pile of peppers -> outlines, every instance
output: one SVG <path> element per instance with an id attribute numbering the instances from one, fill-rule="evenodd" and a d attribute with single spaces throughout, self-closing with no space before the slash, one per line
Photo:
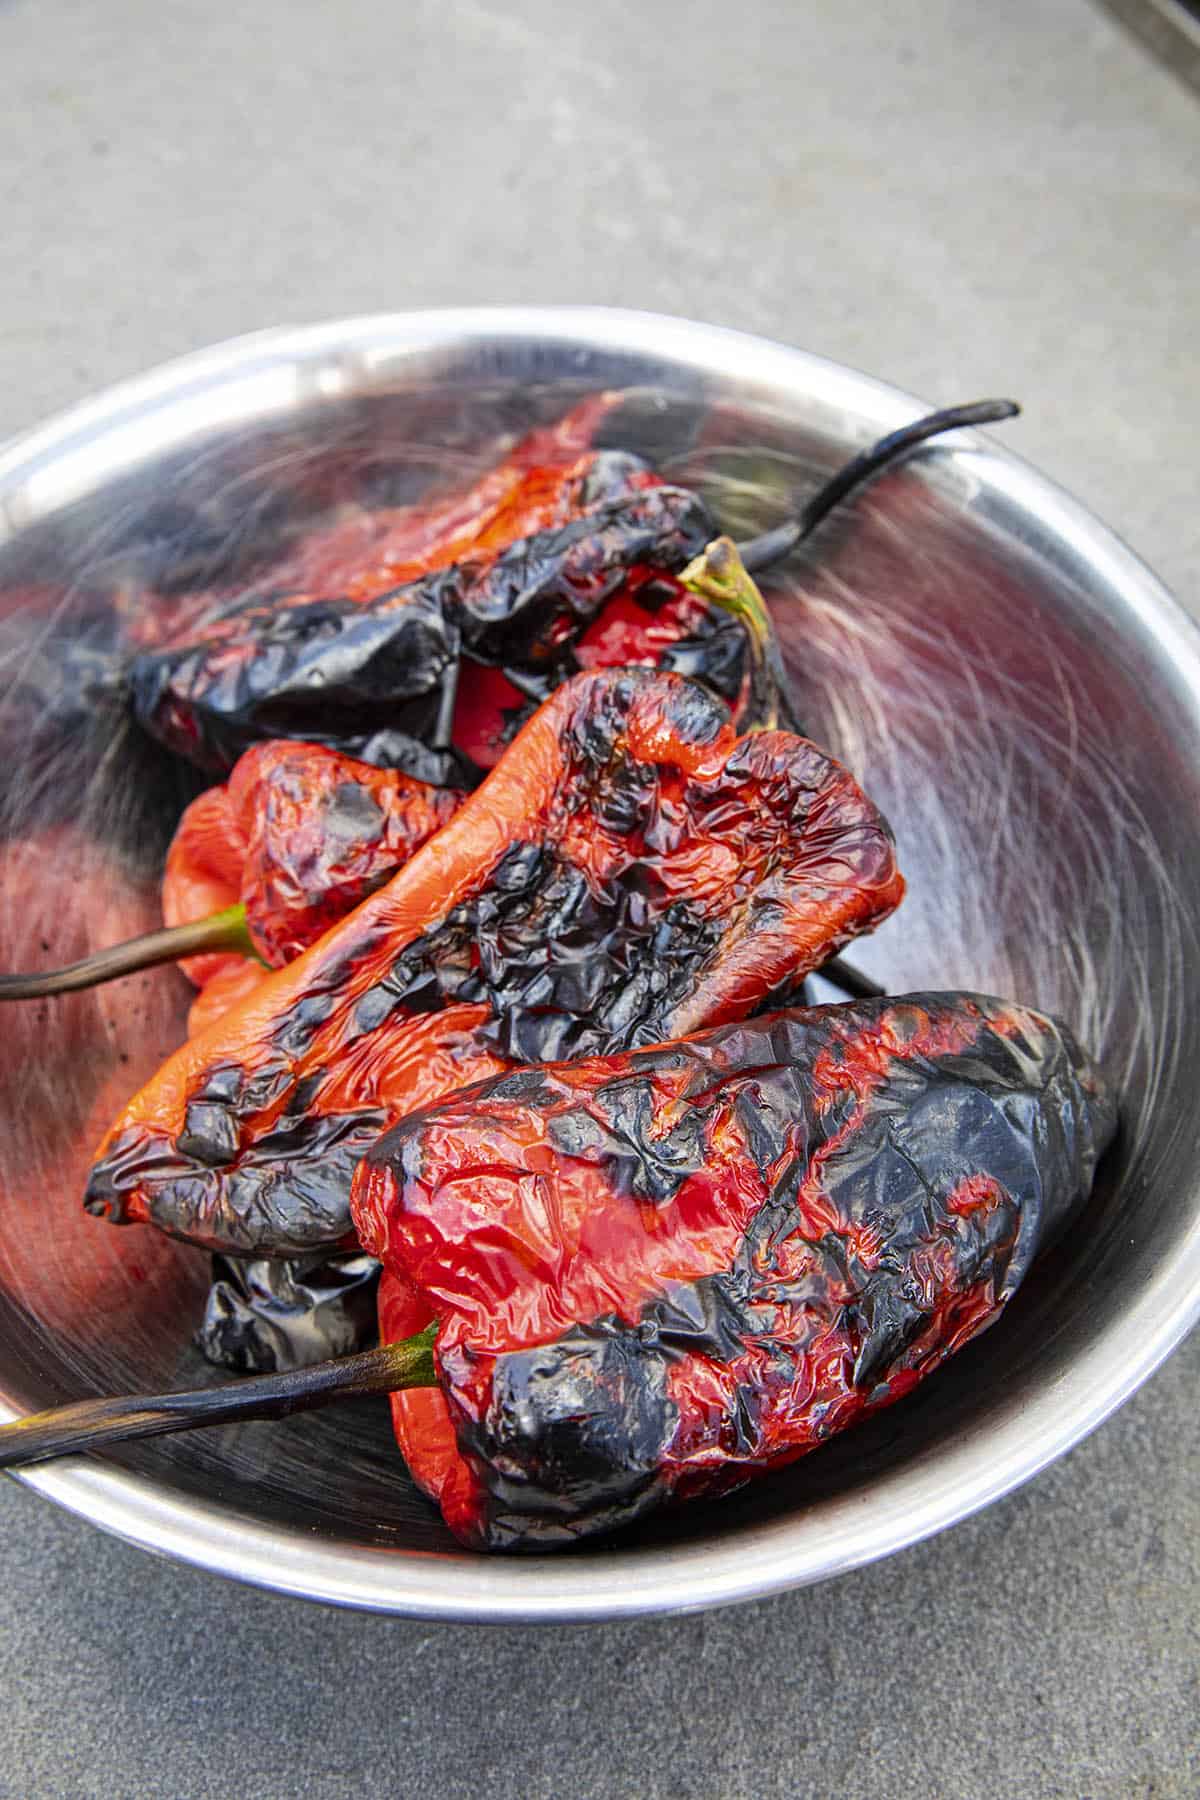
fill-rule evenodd
<path id="1" fill-rule="evenodd" d="M 287 1369 L 356 1350 L 374 1326 L 395 1350 L 392 1417 L 409 1470 L 463 1542 L 491 1550 L 564 1544 L 777 1468 L 906 1393 L 999 1314 L 1041 1249 L 1076 1224 L 1117 1119 L 1112 1093 L 1065 1026 L 1019 1005 L 973 994 L 924 994 L 819 1008 L 794 1005 L 807 976 L 895 911 L 905 891 L 889 827 L 847 771 L 798 732 L 766 607 L 739 554 L 695 495 L 593 439 L 617 398 L 601 394 L 516 447 L 504 465 L 437 505 L 334 524 L 295 549 L 268 592 L 147 599 L 127 681 L 131 712 L 151 735 L 219 780 L 189 805 L 169 850 L 162 893 L 166 926 L 192 935 L 182 968 L 198 989 L 186 1041 L 113 1123 L 96 1151 L 84 1204 L 114 1224 L 147 1223 L 213 1252 L 216 1278 L 198 1341 L 213 1360 L 240 1369 Z"/>

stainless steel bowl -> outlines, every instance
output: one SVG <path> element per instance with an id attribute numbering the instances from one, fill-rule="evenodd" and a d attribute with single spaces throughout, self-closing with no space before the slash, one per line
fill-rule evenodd
<path id="1" fill-rule="evenodd" d="M 1125 1093 L 1124 1140 L 1083 1230 L 1039 1269 L 1004 1320 L 908 1402 L 779 1476 L 725 1502 L 656 1519 L 635 1535 L 553 1558 L 487 1559 L 458 1550 L 407 1482 L 378 1403 L 279 1424 L 231 1427 L 32 1471 L 25 1479 L 64 1506 L 141 1545 L 256 1584 L 376 1610 L 468 1620 L 591 1618 L 703 1607 L 819 1579 L 884 1555 L 958 1520 L 1029 1477 L 1095 1426 L 1152 1372 L 1200 1311 L 1200 1208 L 1194 1075 L 1200 1048 L 1196 878 L 1200 863 L 1200 657 L 1196 633 L 1149 572 L 1091 516 L 1024 464 L 965 434 L 915 456 L 827 526 L 772 592 L 802 715 L 854 767 L 894 822 L 911 897 L 858 958 L 896 989 L 971 985 L 1063 1012 L 1110 1065 Z M 553 309 L 429 313 L 265 333 L 187 359 L 79 408 L 0 453 L 0 749 L 4 762 L 0 967 L 55 961 L 151 924 L 164 829 L 182 796 L 173 776 L 119 720 L 69 699 L 99 663 L 116 607 L 135 619 L 145 583 L 198 585 L 231 568 L 262 576 L 297 523 L 340 501 L 415 493 L 437 473 L 483 466 L 501 439 L 593 387 L 630 388 L 619 434 L 705 489 L 736 532 L 768 522 L 848 453 L 921 410 L 913 398 L 816 357 L 708 327 L 631 313 Z M 200 1374 L 189 1340 L 205 1285 L 205 1258 L 138 1228 L 121 1232 L 84 1216 L 77 1201 L 87 1152 L 107 1117 L 178 1036 L 188 990 L 174 971 L 159 971 L 88 996 L 5 1011 L 0 1039 L 0 1158 L 5 1228 L 0 1244 L 0 1373 L 6 1417 L 71 1396 L 184 1383 Z"/>

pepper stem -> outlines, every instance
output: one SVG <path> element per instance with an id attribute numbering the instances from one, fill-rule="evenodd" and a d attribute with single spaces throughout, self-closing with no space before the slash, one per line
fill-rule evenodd
<path id="1" fill-rule="evenodd" d="M 739 546 L 745 568 L 757 574 L 783 560 L 797 544 L 807 537 L 835 506 L 849 494 L 909 450 L 932 437 L 951 430 L 1001 422 L 1020 414 L 1020 406 L 1009 399 L 994 399 L 938 410 L 888 434 L 845 464 L 806 502 L 798 517 Z"/>
<path id="2" fill-rule="evenodd" d="M 123 1396 L 68 1404 L 31 1415 L 0 1428 L 0 1470 L 97 1449 L 110 1444 L 230 1422 L 283 1417 L 347 1399 L 436 1384 L 433 1350 L 437 1327 L 435 1322 L 418 1335 L 361 1353 L 278 1374 L 250 1377 L 218 1387 L 147 1396 Z"/>
<path id="3" fill-rule="evenodd" d="M 101 951 L 58 970 L 28 974 L 0 975 L 0 1001 L 29 999 L 85 989 L 137 971 L 197 954 L 227 952 L 253 957 L 258 955 L 248 929 L 245 907 L 240 903 L 196 921 L 153 932 Z"/>
<path id="4" fill-rule="evenodd" d="M 684 570 L 679 580 L 692 592 L 741 620 L 746 631 L 751 655 L 751 707 L 757 719 L 755 730 L 773 730 L 793 723 L 787 701 L 786 677 L 770 616 L 762 596 L 746 568 L 738 546 L 726 535 L 711 542 Z"/>
<path id="5" fill-rule="evenodd" d="M 887 997 L 888 990 L 839 957 L 834 957 L 818 968 L 815 973 L 854 999 L 870 999 Z"/>

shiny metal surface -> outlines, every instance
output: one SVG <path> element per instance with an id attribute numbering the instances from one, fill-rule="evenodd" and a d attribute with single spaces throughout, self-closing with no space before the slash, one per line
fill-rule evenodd
<path id="1" fill-rule="evenodd" d="M 1194 0 L 1100 0 L 1101 4 L 1116 18 L 1171 72 L 1194 91 L 1200 94 L 1200 9 Z"/>
<path id="2" fill-rule="evenodd" d="M 850 761 L 894 823 L 911 897 L 857 960 L 893 987 L 975 985 L 1065 1013 L 1123 1082 L 1126 1124 L 1118 1158 L 1082 1232 L 1042 1266 L 1002 1323 L 905 1404 L 750 1492 L 656 1521 L 630 1538 L 566 1556 L 487 1560 L 458 1550 L 407 1483 L 378 1407 L 134 1446 L 118 1456 L 32 1470 L 27 1480 L 63 1505 L 144 1546 L 274 1589 L 380 1610 L 463 1619 L 585 1618 L 702 1607 L 823 1578 L 894 1550 L 963 1517 L 1028 1477 L 1101 1421 L 1168 1353 L 1200 1311 L 1200 1134 L 1190 1073 L 1200 1052 L 1194 889 L 1200 860 L 1200 638 L 1146 569 L 1075 502 L 989 443 L 967 434 L 922 453 L 827 526 L 772 591 L 782 638 L 811 731 Z M 598 385 L 636 389 L 621 430 L 709 493 L 734 532 L 766 526 L 843 457 L 920 410 L 914 399 L 818 358 L 710 328 L 625 312 L 517 310 L 386 317 L 261 335 L 189 358 L 75 411 L 0 453 L 0 651 L 10 690 L 0 705 L 4 792 L 0 967 L 59 962 L 153 923 L 156 867 L 179 787 L 114 717 L 98 734 L 37 704 L 81 644 L 94 647 L 141 582 L 186 568 L 194 585 L 232 564 L 259 573 L 297 521 L 334 502 L 416 492 L 439 471 L 476 468 L 508 433 Z M 5 1415 L 90 1393 L 183 1383 L 201 1375 L 189 1342 L 204 1291 L 205 1258 L 136 1228 L 120 1232 L 82 1215 L 76 1199 L 88 1150 L 108 1114 L 179 1034 L 187 988 L 162 969 L 113 988 L 5 1012 L 0 1042 L 0 1373 Z"/>

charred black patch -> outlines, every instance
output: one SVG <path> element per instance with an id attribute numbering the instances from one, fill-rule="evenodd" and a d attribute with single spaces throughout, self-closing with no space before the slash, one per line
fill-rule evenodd
<path id="1" fill-rule="evenodd" d="M 161 1168 L 169 1175 L 187 1169 L 189 1159 L 180 1159 L 167 1134 L 125 1130 L 113 1141 L 104 1157 L 93 1165 L 83 1197 L 84 1208 L 91 1214 L 122 1224 L 129 1221 L 128 1195 L 144 1178 L 148 1168 L 155 1177 Z"/>
<path id="2" fill-rule="evenodd" d="M 275 1063 L 251 1072 L 223 1064 L 203 1072 L 187 1102 L 184 1129 L 174 1143 L 165 1132 L 130 1131 L 123 1133 L 93 1170 L 85 1196 L 86 1209 L 119 1223 L 129 1221 L 129 1197 L 137 1191 L 148 1198 L 150 1221 L 165 1231 L 213 1249 L 245 1255 L 290 1255 L 332 1247 L 352 1239 L 347 1200 L 353 1170 L 388 1118 L 380 1108 L 331 1115 L 313 1112 L 327 1071 L 318 1068 L 294 1083 L 285 1064 Z M 287 1093 L 287 1106 L 266 1130 L 254 1131 L 256 1121 Z"/>
<path id="3" fill-rule="evenodd" d="M 552 1111 L 547 1120 L 547 1134 L 554 1147 L 572 1159 L 597 1164 L 614 1192 L 653 1203 L 662 1203 L 675 1197 L 683 1183 L 704 1165 L 707 1121 L 701 1109 L 688 1109 L 666 1132 L 654 1130 L 654 1082 L 647 1076 L 633 1075 L 606 1082 L 589 1100 L 569 1109 Z"/>
<path id="4" fill-rule="evenodd" d="M 239 1145 L 239 1136 L 236 1121 L 229 1109 L 221 1105 L 209 1102 L 192 1101 L 186 1108 L 184 1129 L 179 1135 L 177 1142 L 181 1155 L 209 1166 L 216 1167 L 227 1165 L 235 1159 Z"/>
<path id="5" fill-rule="evenodd" d="M 331 1015 L 333 1008 L 333 991 L 309 991 L 287 1012 L 272 1039 L 273 1046 L 288 1059 L 298 1061 L 307 1053 L 319 1028 Z"/>
<path id="6" fill-rule="evenodd" d="M 247 1256 L 295 1256 L 353 1241 L 346 1200 L 355 1167 L 379 1134 L 387 1115 L 380 1110 L 366 1110 L 353 1114 L 289 1114 L 242 1151 L 235 1169 L 184 1170 L 155 1182 L 150 1197 L 150 1221 L 164 1231 L 209 1248 Z"/>
<path id="7" fill-rule="evenodd" d="M 535 534 L 507 548 L 482 577 L 475 574 L 469 561 L 443 572 L 438 590 L 448 613 L 459 623 L 464 647 L 475 659 L 493 666 L 537 666 L 547 660 L 551 628 L 566 623 L 572 636 L 583 631 L 639 564 L 674 571 L 691 559 L 713 535 L 713 521 L 702 501 L 686 490 L 661 486 L 621 497 L 553 529 Z"/>
<path id="8" fill-rule="evenodd" d="M 276 736 L 329 744 L 358 755 L 382 745 L 401 753 L 408 738 L 421 749 L 433 731 L 442 684 L 460 652 L 459 633 L 435 593 L 415 584 L 362 605 L 338 598 L 298 602 L 285 596 L 255 597 L 227 609 L 189 644 L 140 654 L 129 674 L 133 711 L 143 726 L 170 748 L 211 771 L 226 771 L 252 743 Z"/>
<path id="9" fill-rule="evenodd" d="M 662 709 L 663 720 L 670 732 L 684 743 L 704 747 L 712 745 L 728 724 L 728 711 L 714 696 L 693 682 L 672 683 Z M 729 762 L 733 766 L 733 754 Z"/>
<path id="10" fill-rule="evenodd" d="M 341 1256 L 318 1255 L 295 1259 L 213 1257 L 213 1282 L 195 1341 L 208 1361 L 243 1374 L 293 1369 L 369 1347 L 377 1335 L 376 1299 L 379 1265 L 359 1251 Z"/>
<path id="11" fill-rule="evenodd" d="M 491 1404 L 483 1420 L 463 1428 L 464 1449 L 474 1452 L 490 1470 L 489 1541 L 499 1548 L 529 1536 L 532 1519 L 541 1543 L 578 1534 L 575 1521 L 586 1517 L 588 1530 L 626 1521 L 662 1498 L 664 1453 L 675 1427 L 677 1411 L 667 1392 L 665 1365 L 652 1348 L 612 1319 L 576 1327 L 551 1346 L 505 1355 L 495 1371 Z"/>
<path id="12" fill-rule="evenodd" d="M 746 632 L 739 620 L 722 614 L 713 614 L 700 622 L 688 635 L 667 646 L 658 658 L 657 667 L 698 682 L 732 705 L 741 693 L 747 670 L 748 652 Z M 746 726 L 753 725 L 754 719 L 746 718 L 741 723 Z"/>
<path id="13" fill-rule="evenodd" d="M 703 503 L 685 490 L 661 486 L 611 499 L 560 527 L 528 536 L 483 565 L 469 559 L 367 601 L 256 594 L 236 601 L 184 644 L 141 653 L 130 666 L 129 687 L 134 715 L 152 736 L 205 769 L 225 772 L 250 744 L 271 737 L 306 738 L 443 785 L 472 785 L 475 774 L 454 752 L 431 749 L 443 689 L 461 655 L 486 665 L 548 676 L 552 686 L 570 669 L 570 645 L 639 564 L 675 570 L 697 553 L 715 530 Z M 603 489 L 619 489 L 629 467 L 613 462 L 596 477 Z"/>
<path id="14" fill-rule="evenodd" d="M 696 1281 L 672 1284 L 630 1323 L 611 1316 L 578 1325 L 550 1344 L 502 1353 L 496 1360 L 491 1401 L 482 1422 L 460 1423 L 460 1444 L 489 1488 L 483 1541 L 500 1548 L 609 1528 L 634 1518 L 669 1485 L 675 1413 L 671 1372 L 690 1357 L 729 1367 L 753 1347 L 757 1361 L 753 1383 L 734 1382 L 718 1426 L 724 1485 L 780 1448 L 764 1397 L 774 1385 L 791 1388 L 816 1333 L 833 1331 L 845 1341 L 862 1410 L 889 1399 L 888 1383 L 946 1301 L 975 1293 L 997 1308 L 1017 1286 L 1034 1255 L 1072 1218 L 1089 1190 L 1097 1160 L 1113 1132 L 1114 1107 L 1067 1032 L 1037 1018 L 1024 1037 L 1008 1029 L 1014 1008 L 993 1030 L 986 1001 L 974 1001 L 957 1016 L 979 1015 L 975 1040 L 955 1056 L 906 1051 L 902 1024 L 920 1009 L 945 1016 L 955 996 L 914 996 L 902 1007 L 886 999 L 741 1025 L 631 1059 L 629 1076 L 610 1080 L 576 1104 L 548 1107 L 547 1134 L 560 1156 L 602 1164 L 620 1191 L 631 1192 L 672 1162 L 650 1130 L 656 1067 L 694 1058 L 695 1134 L 677 1160 L 700 1166 L 717 1111 L 742 1126 L 747 1156 L 773 1173 L 771 1188 L 727 1268 Z M 827 1071 L 890 1008 L 897 1027 L 887 1080 L 848 1107 L 814 1104 L 814 1069 L 822 1058 Z M 818 1151 L 822 1208 L 840 1223 L 808 1236 L 799 1195 Z M 477 1105 L 515 1100 L 505 1076 L 480 1089 Z M 814 1442 L 823 1432 L 818 1408 L 812 1422 Z"/>
<path id="15" fill-rule="evenodd" d="M 376 1031 L 397 1012 L 429 1012 L 457 1003 L 487 1003 L 494 1015 L 482 1034 L 501 1054 L 522 1062 L 541 1062 L 617 1049 L 662 1037 L 667 1018 L 721 938 L 722 926 L 679 902 L 668 904 L 651 870 L 632 862 L 615 879 L 597 886 L 549 846 L 513 845 L 483 894 L 449 913 L 441 925 L 409 944 L 383 977 L 359 999 L 353 1016 L 356 1033 Z"/>

